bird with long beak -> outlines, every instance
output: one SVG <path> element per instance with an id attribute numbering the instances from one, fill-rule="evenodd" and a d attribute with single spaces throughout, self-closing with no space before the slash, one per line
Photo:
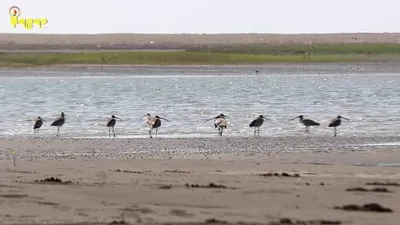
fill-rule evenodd
<path id="1" fill-rule="evenodd" d="M 149 137 L 152 138 L 152 132 L 154 128 L 155 130 L 155 134 L 157 138 L 158 132 L 158 130 L 161 125 L 161 120 L 166 120 L 164 121 L 170 122 L 169 120 L 164 118 L 160 117 L 157 115 L 154 117 L 153 117 L 149 114 L 147 114 L 143 116 L 139 119 L 145 118 L 145 120 L 149 127 Z"/>
<path id="2" fill-rule="evenodd" d="M 223 129 L 227 129 L 227 122 L 226 118 L 231 119 L 228 117 L 221 113 L 221 114 L 217 116 L 206 120 L 205 123 L 211 120 L 214 120 L 214 127 L 217 128 L 218 128 L 218 134 L 222 137 Z"/>
<path id="3" fill-rule="evenodd" d="M 312 126 L 318 126 L 321 124 L 310 119 L 304 119 L 303 115 L 299 115 L 301 116 L 298 116 L 289 120 L 290 121 L 295 119 L 298 118 L 300 119 L 300 123 L 302 123 L 306 128 L 305 133 L 309 133 L 309 127 Z"/>
<path id="4" fill-rule="evenodd" d="M 269 120 L 267 121 L 271 121 L 270 119 L 263 116 L 264 115 L 259 115 L 257 118 L 252 121 L 249 125 L 249 127 L 254 127 L 254 136 L 256 136 L 258 134 L 259 137 L 260 128 L 263 124 L 264 123 L 264 119 Z"/>
<path id="5" fill-rule="evenodd" d="M 350 122 L 350 120 L 339 115 L 336 118 L 332 119 L 331 123 L 327 126 L 329 127 L 333 127 L 334 129 L 334 137 L 338 136 L 337 135 L 337 127 L 341 125 L 341 119 L 344 119 Z"/>
<path id="6" fill-rule="evenodd" d="M 59 131 L 61 126 L 62 127 L 64 125 L 65 121 L 65 116 L 64 112 L 62 112 L 60 117 L 57 117 L 53 122 L 51 125 L 52 126 L 57 126 L 57 136 L 59 136 Z"/>
<path id="7" fill-rule="evenodd" d="M 39 135 L 39 130 L 43 124 L 43 122 L 45 122 L 45 120 L 43 120 L 39 115 L 35 121 L 33 128 L 34 130 L 34 138 L 38 137 L 36 136 Z"/>
<path id="8" fill-rule="evenodd" d="M 109 137 L 111 137 L 111 131 L 112 129 L 113 136 L 116 137 L 114 130 L 114 125 L 115 127 L 116 121 L 117 119 L 121 121 L 123 120 L 119 118 L 114 115 L 112 115 L 111 118 L 109 118 L 106 126 L 109 128 Z"/>

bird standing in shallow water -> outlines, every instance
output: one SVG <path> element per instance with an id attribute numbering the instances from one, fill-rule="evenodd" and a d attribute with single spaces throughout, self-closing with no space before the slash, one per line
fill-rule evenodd
<path id="1" fill-rule="evenodd" d="M 341 119 L 344 119 L 350 122 L 350 120 L 339 115 L 335 118 L 334 118 L 328 126 L 329 127 L 334 127 L 334 137 L 338 136 L 337 135 L 337 127 L 341 125 Z"/>
<path id="2" fill-rule="evenodd" d="M 166 120 L 164 121 L 171 122 L 168 119 L 162 118 L 157 115 L 154 117 L 153 118 L 150 114 L 146 114 L 139 119 L 146 118 L 146 123 L 148 124 L 149 128 L 149 137 L 152 138 L 152 130 L 155 129 L 156 134 L 156 138 L 158 133 L 158 129 L 161 125 L 161 120 Z"/>
<path id="3" fill-rule="evenodd" d="M 36 138 L 39 133 L 39 130 L 43 124 L 44 120 L 39 116 L 36 120 L 33 127 L 34 131 L 34 138 Z"/>
<path id="4" fill-rule="evenodd" d="M 260 115 L 248 125 L 250 126 L 248 127 L 254 127 L 254 136 L 256 136 L 258 134 L 259 137 L 260 128 L 263 124 L 264 123 L 264 119 L 269 120 L 267 121 L 271 121 L 271 120 L 267 118 L 262 115 Z"/>
<path id="5" fill-rule="evenodd" d="M 305 133 L 309 133 L 309 127 L 312 126 L 318 126 L 321 124 L 310 119 L 304 119 L 303 115 L 301 115 L 299 116 L 291 119 L 289 121 L 293 120 L 297 118 L 301 119 L 300 120 L 300 124 L 301 122 L 306 128 Z"/>
<path id="6" fill-rule="evenodd" d="M 149 132 L 148 130 L 150 138 L 152 138 L 151 134 L 152 122 L 153 124 L 152 120 L 154 119 L 149 113 L 143 116 L 138 120 L 142 120 L 140 119 L 145 118 L 145 122 L 148 124 Z"/>
<path id="7" fill-rule="evenodd" d="M 112 114 L 111 118 L 108 119 L 108 122 L 106 126 L 109 128 L 109 137 L 111 137 L 111 131 L 112 129 L 113 136 L 116 137 L 114 130 L 114 127 L 116 123 L 116 119 L 119 119 L 121 121 L 123 120 L 119 118 L 113 115 Z"/>
<path id="8" fill-rule="evenodd" d="M 60 117 L 56 118 L 51 125 L 52 126 L 57 126 L 57 136 L 59 136 L 59 131 L 61 126 L 62 127 L 64 125 L 65 121 L 65 116 L 64 112 L 62 112 Z"/>
<path id="9" fill-rule="evenodd" d="M 231 119 L 229 117 L 224 115 L 225 114 L 221 114 L 217 116 L 206 120 L 205 123 L 209 121 L 214 119 L 214 127 L 217 128 L 218 128 L 218 134 L 222 137 L 223 129 L 227 129 L 227 123 L 226 118 L 227 118 Z"/>

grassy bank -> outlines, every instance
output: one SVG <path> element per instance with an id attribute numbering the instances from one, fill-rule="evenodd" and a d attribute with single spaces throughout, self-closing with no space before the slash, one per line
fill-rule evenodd
<path id="1" fill-rule="evenodd" d="M 109 52 L 62 53 L 0 53 L 0 66 L 44 66 L 62 64 L 123 64 L 154 65 L 199 65 L 244 64 L 261 64 L 279 62 L 295 63 L 310 62 L 366 62 L 389 61 L 400 61 L 400 45 L 394 44 L 334 44 L 329 45 L 286 45 L 278 46 L 274 45 L 262 46 L 241 46 L 207 49 L 193 49 L 185 51 L 153 51 Z"/>
<path id="2" fill-rule="evenodd" d="M 280 45 L 246 45 L 227 47 L 217 47 L 206 49 L 192 49 L 193 51 L 202 52 L 207 51 L 207 52 L 230 53 L 242 54 L 285 55 L 295 55 L 308 53 L 311 55 L 396 55 L 400 55 L 400 44 L 381 44 L 364 43 L 360 44 L 302 44 Z"/>

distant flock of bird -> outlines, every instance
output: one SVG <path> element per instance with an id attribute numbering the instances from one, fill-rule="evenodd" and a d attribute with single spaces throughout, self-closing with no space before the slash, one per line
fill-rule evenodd
<path id="1" fill-rule="evenodd" d="M 152 138 L 153 129 L 155 131 L 155 135 L 157 138 L 158 128 L 162 126 L 161 120 L 166 120 L 164 121 L 170 122 L 168 119 L 162 118 L 157 115 L 153 117 L 149 114 L 147 114 L 138 119 L 140 120 L 144 118 L 148 126 L 149 130 L 149 137 Z M 227 129 L 227 119 L 231 119 L 223 114 L 220 114 L 217 116 L 206 120 L 205 123 L 211 120 L 214 120 L 214 128 L 218 130 L 218 133 L 221 137 L 224 129 Z M 259 136 L 260 128 L 263 124 L 265 120 L 271 121 L 271 120 L 262 115 L 260 115 L 250 123 L 248 127 L 254 128 L 254 136 Z M 301 123 L 306 127 L 305 133 L 309 133 L 309 126 L 318 126 L 321 124 L 310 119 L 304 119 L 303 115 L 301 115 L 296 117 L 289 120 L 290 121 L 299 118 Z M 116 120 L 123 120 L 113 115 L 107 121 L 106 127 L 108 127 L 109 137 L 113 136 L 116 137 L 114 130 L 114 126 L 116 125 Z M 51 126 L 57 126 L 57 137 L 60 133 L 60 129 L 65 123 L 65 115 L 63 111 L 60 117 L 58 117 L 52 122 Z M 339 115 L 332 120 L 328 126 L 334 128 L 334 137 L 338 136 L 337 135 L 337 127 L 341 125 L 341 119 L 350 120 Z M 35 121 L 33 128 L 35 137 L 36 138 L 39 133 L 40 128 L 42 127 L 44 120 L 39 116 Z"/>

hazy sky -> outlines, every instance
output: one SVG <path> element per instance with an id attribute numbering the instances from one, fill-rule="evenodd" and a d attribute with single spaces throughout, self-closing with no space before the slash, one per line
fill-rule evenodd
<path id="1" fill-rule="evenodd" d="M 272 0 L 96 0 L 0 0 L 0 7 L 1 33 L 320 33 L 333 32 L 337 33 L 346 32 L 400 32 L 400 0 Z M 13 4 L 21 9 L 21 18 L 46 17 L 49 21 L 46 28 L 41 29 L 34 27 L 30 31 L 18 25 L 16 29 L 11 26 L 8 10 Z"/>

